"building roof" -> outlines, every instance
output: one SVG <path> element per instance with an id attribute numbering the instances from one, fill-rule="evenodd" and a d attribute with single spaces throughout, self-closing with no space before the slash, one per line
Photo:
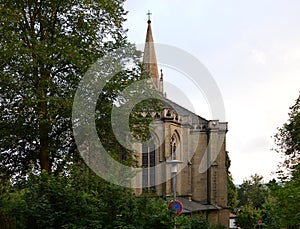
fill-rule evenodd
<path id="1" fill-rule="evenodd" d="M 191 200 L 185 197 L 177 197 L 176 199 L 180 201 L 182 203 L 183 209 L 183 213 L 187 213 L 203 211 L 213 210 L 217 210 L 221 209 L 220 207 L 215 205 L 209 204 L 202 204 L 198 202 Z"/>
<path id="2" fill-rule="evenodd" d="M 165 103 L 165 106 L 170 108 L 174 110 L 174 111 L 178 113 L 178 115 L 183 116 L 191 116 L 192 120 L 191 119 L 192 123 L 206 123 L 209 121 L 204 118 L 196 114 L 189 110 L 178 104 L 173 101 L 166 98 L 163 98 Z"/>
<path id="3" fill-rule="evenodd" d="M 236 218 L 237 215 L 233 213 L 230 213 L 230 218 Z"/>

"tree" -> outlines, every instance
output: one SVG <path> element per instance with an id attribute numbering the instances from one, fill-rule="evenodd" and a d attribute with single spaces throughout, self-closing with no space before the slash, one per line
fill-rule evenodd
<path id="1" fill-rule="evenodd" d="M 242 207 L 238 214 L 236 218 L 236 225 L 244 229 L 251 229 L 256 228 L 256 227 L 258 224 L 258 222 L 261 218 L 261 210 L 255 208 L 251 205 L 246 205 Z"/>
<path id="2" fill-rule="evenodd" d="M 293 180 L 287 182 L 278 184 L 277 182 L 273 181 L 268 184 L 270 194 L 267 199 L 266 204 L 265 202 L 263 211 L 264 215 L 264 223 L 271 228 L 281 228 L 285 227 L 298 228 L 300 224 L 300 208 L 299 204 L 300 198 L 300 190 L 299 192 L 300 181 L 296 179 L 291 179 Z"/>
<path id="3" fill-rule="evenodd" d="M 264 221 L 267 226 L 271 228 L 281 228 L 285 227 L 298 228 L 300 224 L 299 218 L 300 214 L 300 210 L 299 206 L 300 196 L 299 188 L 300 182 L 300 141 L 300 94 L 294 105 L 290 109 L 288 121 L 280 128 L 278 128 L 278 132 L 274 136 L 277 147 L 276 151 L 284 156 L 284 160 L 280 165 L 280 169 L 278 172 L 280 183 L 279 183 L 274 180 L 267 183 L 269 194 L 263 207 L 263 211 Z"/>
<path id="4" fill-rule="evenodd" d="M 71 126 L 71 111 L 73 99 L 79 81 L 91 64 L 104 55 L 114 49 L 127 45 L 122 24 L 125 20 L 126 13 L 123 7 L 123 1 L 108 0 L 80 1 L 61 0 L 45 1 L 41 0 L 33 1 L 26 1 L 20 0 L 12 1 L 0 0 L 0 57 L 1 61 L 0 68 L 0 110 L 1 114 L 0 127 L 0 166 L 6 166 L 14 176 L 24 176 L 28 171 L 31 163 L 39 171 L 45 170 L 48 174 L 55 170 L 56 174 L 63 170 L 70 159 L 76 156 L 76 147 L 74 143 Z M 123 83 L 127 79 L 126 74 L 119 74 L 119 81 Z M 112 93 L 106 95 L 113 97 Z"/>
<path id="5" fill-rule="evenodd" d="M 300 207 L 299 209 L 300 193 L 299 189 L 300 183 L 300 94 L 294 105 L 290 109 L 288 121 L 280 128 L 278 128 L 278 132 L 274 136 L 277 147 L 276 151 L 280 153 L 284 156 L 284 160 L 280 165 L 280 169 L 278 173 L 281 183 L 270 185 L 270 197 L 267 202 L 266 205 L 268 215 L 271 215 L 270 223 L 275 224 L 278 228 L 287 227 L 299 227 L 300 223 Z"/>
<path id="6" fill-rule="evenodd" d="M 277 147 L 276 151 L 284 155 L 285 159 L 281 165 L 281 169 L 279 172 L 279 174 L 283 180 L 291 178 L 293 174 L 300 162 L 300 94 L 295 103 L 290 109 L 288 121 L 280 128 L 278 128 L 278 132 L 274 135 L 275 143 Z"/>
<path id="7" fill-rule="evenodd" d="M 231 161 L 229 157 L 229 153 L 230 152 L 226 151 L 226 164 L 228 176 L 228 206 L 230 206 L 231 210 L 231 211 L 235 212 L 238 203 L 237 202 L 237 198 L 238 196 L 236 187 L 234 183 L 233 182 L 233 178 L 231 172 L 229 170 L 231 163 Z"/>
<path id="8" fill-rule="evenodd" d="M 20 187 L 14 186 L 10 193 L 4 195 L 0 194 L 0 223 L 3 218 L 11 224 L 15 223 L 17 228 L 152 228 L 156 226 L 160 228 L 173 228 L 173 214 L 168 210 L 167 205 L 162 199 L 156 199 L 145 196 L 136 197 L 132 192 L 132 190 L 108 183 L 94 173 L 83 165 L 72 165 L 68 176 L 56 176 L 53 174 L 49 174 L 44 171 L 38 175 L 30 173 L 26 182 Z M 189 222 L 185 219 L 180 221 L 178 225 Z"/>
<path id="9" fill-rule="evenodd" d="M 246 180 L 244 180 L 242 184 L 238 189 L 238 206 L 241 207 L 248 205 L 252 205 L 253 207 L 258 209 L 262 209 L 262 206 L 265 202 L 267 195 L 267 189 L 263 183 L 263 177 L 256 174 L 250 176 L 250 179 Z"/>

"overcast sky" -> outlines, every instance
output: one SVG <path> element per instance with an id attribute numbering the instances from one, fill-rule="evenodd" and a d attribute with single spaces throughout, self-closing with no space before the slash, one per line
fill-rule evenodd
<path id="1" fill-rule="evenodd" d="M 215 80 L 221 92 L 225 104 L 226 120 L 229 124 L 229 131 L 227 135 L 227 146 L 232 162 L 231 170 L 235 183 L 241 183 L 246 178 L 256 173 L 264 176 L 266 182 L 273 177 L 271 173 L 275 171 L 280 160 L 280 155 L 270 149 L 274 147 L 272 137 L 276 132 L 276 128 L 281 126 L 288 118 L 289 107 L 293 105 L 299 94 L 300 86 L 300 0 L 253 0 L 249 1 L 233 0 L 218 1 L 214 0 L 149 0 L 145 1 L 127 0 L 125 7 L 129 12 L 125 26 L 129 29 L 128 34 L 129 40 L 134 43 L 144 43 L 147 25 L 147 11 L 151 11 L 152 30 L 155 42 L 172 45 L 182 49 L 193 55 L 205 65 Z M 204 104 L 205 96 L 189 82 L 184 82 L 179 73 L 161 66 L 165 73 L 165 81 L 182 88 L 187 87 L 183 91 L 197 113 L 207 119 L 211 119 L 209 106 Z M 166 88 L 168 97 L 179 103 L 182 96 L 177 96 Z M 180 104 L 188 107 L 188 104 Z"/>

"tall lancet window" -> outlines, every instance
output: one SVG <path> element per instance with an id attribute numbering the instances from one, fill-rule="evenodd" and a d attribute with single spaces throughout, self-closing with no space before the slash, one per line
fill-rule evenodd
<path id="1" fill-rule="evenodd" d="M 176 160 L 176 137 L 173 135 L 170 140 L 170 148 L 171 158 L 172 160 Z"/>
<path id="2" fill-rule="evenodd" d="M 154 193 L 155 190 L 155 168 L 154 166 L 156 165 L 155 156 L 155 146 L 153 143 L 147 144 L 144 143 L 142 146 L 142 165 L 143 169 L 142 176 L 143 187 L 148 187 L 147 189 Z"/>

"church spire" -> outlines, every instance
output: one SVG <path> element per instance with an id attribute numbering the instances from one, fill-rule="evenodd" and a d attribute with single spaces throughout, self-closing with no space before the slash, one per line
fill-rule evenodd
<path id="1" fill-rule="evenodd" d="M 144 50 L 143 63 L 145 71 L 148 73 L 152 80 L 155 87 L 159 92 L 163 93 L 162 89 L 159 75 L 158 71 L 158 67 L 156 57 L 154 43 L 151 26 L 151 22 L 150 17 L 151 13 L 149 12 L 147 13 L 148 17 L 148 22 L 147 20 L 148 25 L 145 44 Z"/>

